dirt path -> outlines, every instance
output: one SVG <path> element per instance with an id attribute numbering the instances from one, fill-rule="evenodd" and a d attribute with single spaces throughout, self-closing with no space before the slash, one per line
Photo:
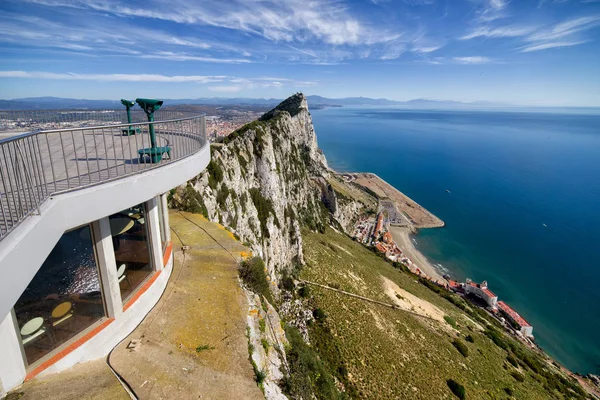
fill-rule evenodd
<path id="1" fill-rule="evenodd" d="M 181 239 L 172 233 L 173 247 L 175 254 L 175 267 L 165 293 L 157 305 L 140 326 L 114 351 L 111 360 L 114 367 L 132 387 L 140 399 L 262 399 L 263 395 L 254 380 L 254 373 L 248 358 L 248 343 L 246 337 L 246 317 L 248 310 L 247 299 L 237 281 L 237 263 L 229 253 L 238 256 L 246 249 L 225 230 L 196 214 L 170 212 L 171 226 Z M 132 339 L 141 342 L 136 351 L 126 348 Z M 181 240 L 190 247 L 185 256 L 185 264 L 182 265 L 183 257 Z M 205 229 L 217 242 L 201 229 Z"/>

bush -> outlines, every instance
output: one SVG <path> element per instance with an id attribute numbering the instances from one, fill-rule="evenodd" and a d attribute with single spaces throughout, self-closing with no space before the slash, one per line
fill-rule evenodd
<path id="1" fill-rule="evenodd" d="M 215 161 L 211 159 L 207 167 L 207 170 L 209 174 L 209 185 L 213 190 L 216 189 L 218 183 L 223 180 L 223 171 L 220 165 Z"/>
<path id="2" fill-rule="evenodd" d="M 218 204 L 221 209 L 225 209 L 227 208 L 226 201 L 229 196 L 230 192 L 230 191 L 227 186 L 223 183 L 220 190 L 218 191 L 216 196 L 216 200 Z"/>
<path id="3" fill-rule="evenodd" d="M 466 392 L 464 386 L 451 379 L 447 379 L 447 384 L 450 389 L 454 395 L 458 397 L 459 399 L 464 400 L 466 395 Z"/>
<path id="4" fill-rule="evenodd" d="M 314 310 L 313 311 L 313 317 L 317 320 L 323 320 L 326 318 L 326 314 L 325 313 L 322 309 L 318 308 Z"/>
<path id="5" fill-rule="evenodd" d="M 261 333 L 265 333 L 266 329 L 266 322 L 264 318 L 259 320 L 259 329 Z"/>
<path id="6" fill-rule="evenodd" d="M 310 296 L 310 290 L 309 286 L 305 285 L 306 286 L 303 286 L 299 289 L 298 294 L 301 296 L 299 297 L 305 298 L 309 296 Z"/>
<path id="7" fill-rule="evenodd" d="M 506 358 L 508 362 L 516 368 L 518 368 L 518 363 L 516 359 L 510 355 L 509 354 Z"/>
<path id="8" fill-rule="evenodd" d="M 295 286 L 294 282 L 292 278 L 288 276 L 286 276 L 282 281 L 283 288 L 289 291 L 290 291 L 294 290 Z"/>
<path id="9" fill-rule="evenodd" d="M 180 202 L 177 207 L 184 211 L 201 214 L 206 218 L 208 218 L 208 212 L 203 200 L 202 195 L 199 193 L 188 183 L 183 192 Z"/>
<path id="10" fill-rule="evenodd" d="M 238 270 L 239 275 L 243 282 L 254 292 L 263 296 L 272 304 L 272 296 L 267 278 L 267 275 L 265 271 L 265 265 L 263 261 L 260 257 L 253 257 L 252 259 L 246 260 L 240 263 Z"/>
<path id="11" fill-rule="evenodd" d="M 499 347 L 505 350 L 509 348 L 507 344 L 504 340 L 501 333 L 497 331 L 494 329 L 489 328 L 483 333 L 487 336 Z"/>
<path id="12" fill-rule="evenodd" d="M 316 397 L 318 399 L 339 399 L 343 397 L 337 390 L 333 376 L 324 363 L 320 359 L 315 351 L 304 342 L 300 333 L 296 328 L 286 325 L 285 330 L 289 345 L 287 352 L 287 359 L 289 364 L 290 370 L 289 376 L 285 377 L 282 382 L 282 387 L 285 393 L 291 398 L 299 398 L 308 399 Z"/>
<path id="13" fill-rule="evenodd" d="M 474 343 L 475 341 L 475 340 L 473 336 L 469 334 L 470 335 L 467 335 L 465 339 L 467 339 L 465 340 L 471 343 Z"/>
<path id="14" fill-rule="evenodd" d="M 468 355 L 468 349 L 466 345 L 458 339 L 455 339 L 452 343 L 455 348 L 465 357 L 469 356 Z"/>
<path id="15" fill-rule="evenodd" d="M 263 370 L 259 370 L 257 366 L 253 361 L 252 363 L 255 375 L 255 380 L 259 386 L 262 386 L 263 383 L 266 378 L 266 372 Z"/>
<path id="16" fill-rule="evenodd" d="M 267 227 L 267 222 L 270 215 L 273 215 L 274 219 L 274 222 L 277 227 L 280 227 L 279 221 L 275 213 L 273 205 L 271 200 L 265 198 L 262 194 L 259 189 L 255 188 L 250 188 L 249 192 L 254 205 L 257 210 L 258 218 L 260 222 L 261 230 L 263 237 L 269 238 L 270 234 Z"/>
<path id="17" fill-rule="evenodd" d="M 261 344 L 266 353 L 268 353 L 269 348 L 269 344 L 267 339 L 263 338 L 261 340 Z"/>
<path id="18" fill-rule="evenodd" d="M 518 372 L 514 371 L 512 371 L 511 374 L 512 377 L 519 382 L 523 382 L 524 380 L 524 376 Z"/>
<path id="19" fill-rule="evenodd" d="M 505 389 L 504 387 L 504 391 L 508 394 L 506 395 L 512 396 L 513 394 L 513 390 L 510 388 L 506 387 Z"/>
<path id="20" fill-rule="evenodd" d="M 457 326 L 455 319 L 449 316 L 445 315 L 444 318 L 445 321 L 454 328 L 458 327 Z"/>

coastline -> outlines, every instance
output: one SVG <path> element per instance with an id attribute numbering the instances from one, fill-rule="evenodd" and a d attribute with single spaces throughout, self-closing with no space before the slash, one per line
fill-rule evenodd
<path id="1" fill-rule="evenodd" d="M 441 272 L 430 263 L 427 259 L 414 245 L 410 237 L 411 231 L 409 228 L 403 227 L 391 226 L 389 230 L 395 243 L 410 260 L 425 274 L 434 280 L 445 281 Z"/>
<path id="2" fill-rule="evenodd" d="M 378 199 L 380 207 L 387 210 L 388 219 L 387 229 L 391 235 L 394 243 L 410 261 L 413 267 L 418 268 L 422 274 L 437 282 L 447 283 L 442 272 L 431 263 L 426 258 L 415 246 L 409 235 L 417 233 L 419 228 L 440 228 L 445 226 L 444 222 L 428 210 L 376 174 L 368 172 L 359 173 L 355 172 L 346 172 L 341 174 L 351 178 L 357 184 L 371 191 Z M 395 214 L 392 219 L 391 214 Z M 330 169 L 335 173 L 339 173 Z"/>

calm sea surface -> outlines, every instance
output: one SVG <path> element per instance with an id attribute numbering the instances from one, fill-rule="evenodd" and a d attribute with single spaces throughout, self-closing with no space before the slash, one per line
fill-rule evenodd
<path id="1" fill-rule="evenodd" d="M 446 228 L 422 230 L 415 238 L 418 247 L 432 263 L 438 264 L 459 279 L 487 280 L 492 291 L 514 308 L 533 325 L 537 342 L 548 352 L 571 370 L 582 373 L 600 373 L 600 114 L 570 113 L 455 111 L 420 111 L 389 108 L 331 108 L 311 112 L 319 142 L 332 168 L 337 170 L 374 172 L 414 199 L 446 222 Z"/>

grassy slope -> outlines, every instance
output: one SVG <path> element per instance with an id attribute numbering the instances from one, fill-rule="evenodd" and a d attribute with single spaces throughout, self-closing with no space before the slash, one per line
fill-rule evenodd
<path id="1" fill-rule="evenodd" d="M 354 383 L 360 398 L 454 398 L 446 383 L 447 379 L 453 379 L 465 386 L 469 399 L 508 398 L 504 388 L 511 388 L 516 398 L 538 399 L 559 398 L 563 396 L 555 391 L 550 393 L 542 387 L 544 380 L 524 367 L 515 368 L 506 361 L 507 351 L 500 348 L 470 323 L 463 312 L 448 301 L 415 281 L 415 277 L 395 269 L 388 263 L 346 236 L 329 229 L 324 234 L 304 232 L 304 249 L 307 265 L 300 274 L 301 278 L 323 284 L 337 286 L 344 290 L 389 303 L 390 299 L 382 289 L 381 276 L 385 276 L 407 291 L 435 305 L 458 322 L 458 332 L 435 321 L 427 321 L 400 311 L 365 302 L 323 289 L 311 287 L 313 307 L 323 309 L 328 316 L 323 324 L 332 333 L 324 339 L 319 339 L 320 325 L 312 328 L 313 342 L 323 359 L 330 362 L 332 370 L 336 370 L 340 355 L 346 364 L 349 380 Z M 459 336 L 468 348 L 468 357 L 463 357 L 450 342 Z M 518 369 L 525 378 L 523 382 L 517 382 L 509 373 Z M 474 337 L 474 343 L 464 341 L 466 334 Z"/>

